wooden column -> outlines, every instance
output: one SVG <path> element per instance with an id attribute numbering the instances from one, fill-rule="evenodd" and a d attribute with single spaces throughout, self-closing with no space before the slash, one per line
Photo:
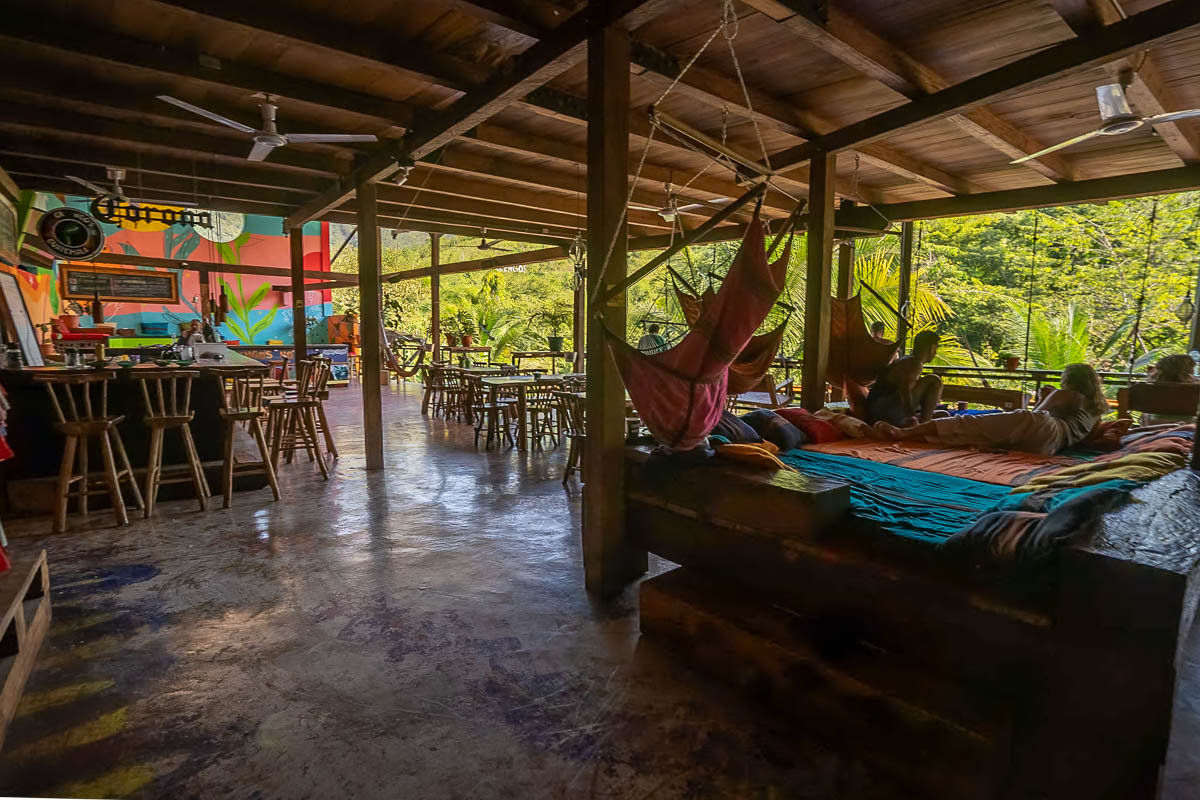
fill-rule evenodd
<path id="1" fill-rule="evenodd" d="M 805 334 L 801 394 L 803 406 L 811 411 L 824 407 L 826 387 L 825 378 L 829 347 L 831 278 L 834 220 L 834 180 L 836 168 L 836 158 L 832 153 L 812 158 L 810 170 L 810 190 L 808 208 L 806 289 L 805 294 Z"/>
<path id="2" fill-rule="evenodd" d="M 381 345 L 382 317 L 381 255 L 377 213 L 377 187 L 372 183 L 363 183 L 358 187 L 359 274 L 361 362 L 361 376 L 366 464 L 367 470 L 379 470 L 384 468 L 381 396 Z"/>
<path id="3" fill-rule="evenodd" d="M 584 354 L 586 350 L 586 334 L 587 298 L 588 286 L 586 278 L 573 293 L 573 330 L 572 345 L 575 355 L 573 372 L 584 372 Z"/>
<path id="4" fill-rule="evenodd" d="M 624 394 L 622 381 L 606 348 L 604 328 L 625 336 L 627 303 L 624 292 L 605 304 L 596 297 L 627 275 L 626 227 L 623 214 L 628 182 L 628 145 L 630 41 L 627 31 L 611 28 L 594 29 L 588 39 L 588 254 L 588 315 L 591 321 L 587 333 L 587 439 L 584 451 L 584 474 L 582 538 L 586 588 L 592 592 L 606 597 L 646 570 L 646 551 L 635 551 L 626 540 L 624 485 Z M 602 18 L 604 0 L 590 0 L 591 10 Z M 604 262 L 615 232 L 616 241 L 606 266 Z"/>
<path id="5" fill-rule="evenodd" d="M 914 227 L 912 221 L 902 222 L 901 233 L 901 246 L 899 272 L 899 286 L 897 302 L 897 310 L 902 314 L 897 323 L 897 340 L 900 344 L 899 352 L 903 355 L 907 350 L 907 343 L 909 328 L 907 320 L 912 278 L 913 244 Z"/>
<path id="6" fill-rule="evenodd" d="M 853 240 L 846 240 L 839 243 L 838 252 L 838 265 L 837 288 L 836 296 L 840 299 L 847 299 L 853 296 L 855 288 L 854 283 L 854 262 L 855 246 Z"/>
<path id="7" fill-rule="evenodd" d="M 306 314 L 303 270 L 304 266 L 303 237 L 302 226 L 288 230 L 289 239 L 293 320 L 294 353 L 293 362 L 297 364 L 307 358 Z"/>
<path id="8" fill-rule="evenodd" d="M 1200 350 L 1200 271 L 1198 269 L 1196 289 L 1192 296 L 1194 301 L 1196 310 L 1193 312 L 1188 351 Z"/>
<path id="9" fill-rule="evenodd" d="M 440 342 L 441 338 L 440 317 L 440 241 L 442 233 L 430 233 L 431 245 L 431 315 L 430 336 L 432 340 L 432 361 L 440 360 Z"/>

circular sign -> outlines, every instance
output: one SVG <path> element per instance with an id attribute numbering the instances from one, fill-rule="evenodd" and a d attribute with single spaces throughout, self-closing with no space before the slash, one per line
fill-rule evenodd
<path id="1" fill-rule="evenodd" d="M 201 237 L 212 242 L 230 242 L 239 237 L 245 229 L 245 215 L 237 212 L 219 211 L 211 211 L 212 224 L 208 226 L 197 224 L 193 227 Z"/>
<path id="2" fill-rule="evenodd" d="M 39 234 L 53 253 L 64 258 L 76 260 L 90 260 L 102 252 L 105 244 L 105 237 L 98 221 L 86 212 L 67 207 L 60 207 L 45 213 L 40 220 L 38 227 Z"/>

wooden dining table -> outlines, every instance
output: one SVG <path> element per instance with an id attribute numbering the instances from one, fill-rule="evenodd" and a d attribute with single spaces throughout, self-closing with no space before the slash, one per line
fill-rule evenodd
<path id="1" fill-rule="evenodd" d="M 481 382 L 489 391 L 489 402 L 495 403 L 497 392 L 504 389 L 513 389 L 517 395 L 517 410 L 518 426 L 517 447 L 520 451 L 527 449 L 528 443 L 527 418 L 526 410 L 527 406 L 526 393 L 530 386 L 540 386 L 559 387 L 566 378 L 584 377 L 579 374 L 553 374 L 532 376 L 528 375 L 484 377 Z"/>

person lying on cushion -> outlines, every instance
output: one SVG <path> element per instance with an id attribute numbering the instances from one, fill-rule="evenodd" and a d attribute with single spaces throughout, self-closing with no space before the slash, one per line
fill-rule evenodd
<path id="1" fill-rule="evenodd" d="M 1023 409 L 1004 413 L 957 416 L 929 421 L 910 428 L 900 428 L 885 421 L 875 424 L 876 433 L 885 439 L 894 440 L 918 439 L 946 445 L 1017 450 L 1049 455 L 1077 444 L 1086 438 L 1108 409 L 1099 376 L 1089 364 L 1077 363 L 1066 366 L 1062 374 L 1061 388 L 1045 395 L 1032 410 Z"/>
<path id="2" fill-rule="evenodd" d="M 1189 384 L 1196 383 L 1197 379 L 1194 374 L 1196 363 L 1189 354 L 1176 354 L 1166 356 L 1159 360 L 1151 371 L 1152 375 L 1151 381 L 1156 384 Z M 1188 422 L 1195 418 L 1190 415 L 1183 416 L 1143 413 L 1140 421 L 1141 425 L 1148 426 L 1176 422 Z"/>
<path id="3" fill-rule="evenodd" d="M 925 365 L 936 355 L 940 335 L 934 331 L 923 331 L 914 337 L 912 353 L 890 363 L 882 372 L 871 388 L 865 403 L 866 421 L 872 424 L 883 422 L 896 427 L 906 428 L 929 421 L 941 398 L 942 382 L 937 375 L 921 376 Z"/>

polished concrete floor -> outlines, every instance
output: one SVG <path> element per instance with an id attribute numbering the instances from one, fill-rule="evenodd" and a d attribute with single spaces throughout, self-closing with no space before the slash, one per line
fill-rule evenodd
<path id="1" fill-rule="evenodd" d="M 564 453 L 476 452 L 466 426 L 419 416 L 419 386 L 391 386 L 385 398 L 387 472 L 365 473 L 357 390 L 337 390 L 330 408 L 342 456 L 327 484 L 305 460 L 283 469 L 285 500 L 273 504 L 267 492 L 236 494 L 234 509 L 198 512 L 189 500 L 162 504 L 154 519 L 115 529 L 103 512 L 63 535 L 49 536 L 47 519 L 8 523 L 15 547 L 48 549 L 53 585 L 53 626 L 0 759 L 0 794 L 68 797 L 275 798 L 882 798 L 896 795 L 869 767 L 797 733 L 638 638 L 635 593 L 599 607 L 581 591 L 578 484 L 565 492 L 559 481 Z M 1175 800 L 1200 796 L 1200 655 L 1193 649 L 1176 719 L 1167 796 Z"/>

